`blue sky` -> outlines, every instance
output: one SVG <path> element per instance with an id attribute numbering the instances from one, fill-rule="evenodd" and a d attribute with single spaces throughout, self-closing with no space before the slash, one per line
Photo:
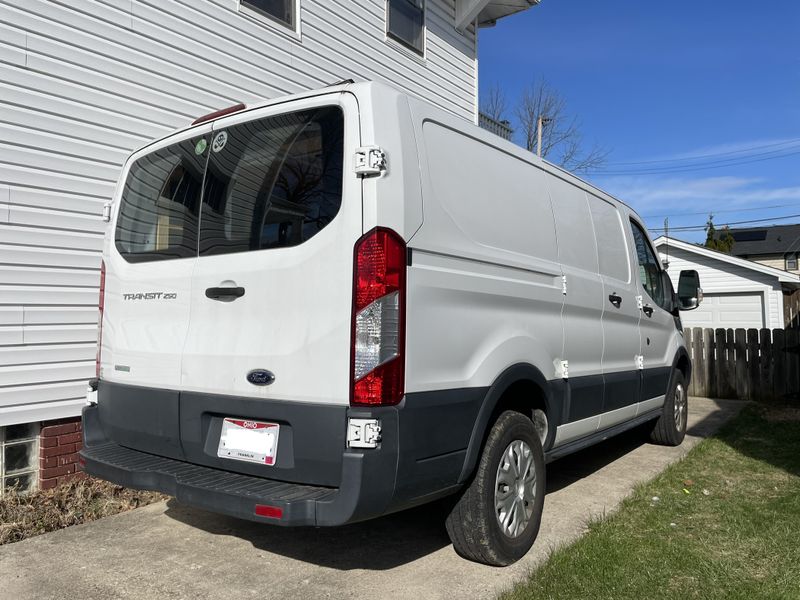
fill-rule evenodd
<path id="1" fill-rule="evenodd" d="M 664 215 L 670 216 L 670 227 L 702 225 L 711 211 L 718 226 L 731 222 L 800 214 L 800 1 L 778 0 L 766 2 L 704 1 L 683 4 L 629 0 L 543 0 L 539 6 L 500 21 L 496 27 L 479 31 L 480 91 L 498 82 L 512 105 L 524 87 L 541 76 L 565 97 L 570 112 L 579 117 L 587 144 L 594 141 L 612 150 L 602 171 L 589 174 L 585 178 L 632 205 L 652 228 L 663 226 Z M 676 232 L 672 235 L 695 242 L 703 239 L 704 232 Z M 773 222 L 777 223 L 800 222 L 800 217 Z M 722 168 L 704 168 L 717 163 Z"/>

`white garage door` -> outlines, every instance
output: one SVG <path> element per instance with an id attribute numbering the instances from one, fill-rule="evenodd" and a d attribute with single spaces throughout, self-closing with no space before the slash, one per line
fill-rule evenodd
<path id="1" fill-rule="evenodd" d="M 763 294 L 759 293 L 730 293 L 728 294 L 705 294 L 703 302 L 697 310 L 681 312 L 681 319 L 684 327 L 737 328 L 764 328 L 764 317 Z"/>

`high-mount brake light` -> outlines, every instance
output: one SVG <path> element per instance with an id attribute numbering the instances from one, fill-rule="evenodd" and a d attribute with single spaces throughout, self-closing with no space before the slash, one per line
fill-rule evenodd
<path id="1" fill-rule="evenodd" d="M 406 274 L 406 246 L 402 238 L 392 230 L 377 227 L 363 236 L 355 245 L 351 362 L 351 404 L 360 406 L 393 405 L 400 402 L 404 394 Z"/>
<path id="2" fill-rule="evenodd" d="M 247 106 L 243 103 L 238 103 L 238 104 L 216 111 L 200 117 L 193 121 L 191 125 L 195 125 L 206 122 L 231 114 L 244 110 Z"/>
<path id="3" fill-rule="evenodd" d="M 100 280 L 98 310 L 98 333 L 97 340 L 96 363 L 96 378 L 100 377 L 101 354 L 102 344 L 102 332 L 104 309 L 105 283 L 106 279 L 106 267 L 104 261 L 101 259 Z"/>

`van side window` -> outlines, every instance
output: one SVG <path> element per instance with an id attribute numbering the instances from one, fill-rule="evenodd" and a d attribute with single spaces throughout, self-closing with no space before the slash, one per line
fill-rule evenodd
<path id="1" fill-rule="evenodd" d="M 121 205 L 117 221 L 115 239 L 116 246 L 121 255 L 129 262 L 140 262 L 194 256 L 197 250 L 198 207 L 201 193 L 208 141 L 207 137 L 197 137 L 156 151 L 135 161 L 131 167 L 122 194 Z"/>
<path id="2" fill-rule="evenodd" d="M 300 245 L 321 231 L 338 213 L 342 199 L 343 165 L 343 115 L 339 107 L 326 107 L 242 123 L 214 133 L 207 171 L 200 223 L 200 255 L 220 254 Z"/>
<path id="3" fill-rule="evenodd" d="M 647 236 L 641 228 L 636 222 L 631 221 L 631 226 L 637 255 L 639 275 L 642 286 L 646 292 L 654 302 L 663 308 L 667 308 L 667 298 L 661 273 L 661 268 L 660 264 L 647 240 Z"/>
<path id="4" fill-rule="evenodd" d="M 612 204 L 593 195 L 589 195 L 589 202 L 597 243 L 600 274 L 621 281 L 628 282 L 630 278 L 630 267 L 628 250 L 622 222 L 617 208 Z"/>

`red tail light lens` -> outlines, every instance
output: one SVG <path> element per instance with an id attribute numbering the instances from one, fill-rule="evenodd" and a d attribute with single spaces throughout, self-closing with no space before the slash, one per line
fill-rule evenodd
<path id="1" fill-rule="evenodd" d="M 96 378 L 100 377 L 101 352 L 102 344 L 102 331 L 104 308 L 105 282 L 106 276 L 106 269 L 104 261 L 101 260 L 100 280 L 98 310 L 98 334 L 97 341 L 96 364 Z"/>
<path id="2" fill-rule="evenodd" d="M 402 238 L 396 233 L 388 229 L 376 228 L 361 238 L 355 246 L 352 329 L 351 405 L 391 405 L 399 403 L 404 393 L 404 364 L 406 261 L 406 247 Z"/>

